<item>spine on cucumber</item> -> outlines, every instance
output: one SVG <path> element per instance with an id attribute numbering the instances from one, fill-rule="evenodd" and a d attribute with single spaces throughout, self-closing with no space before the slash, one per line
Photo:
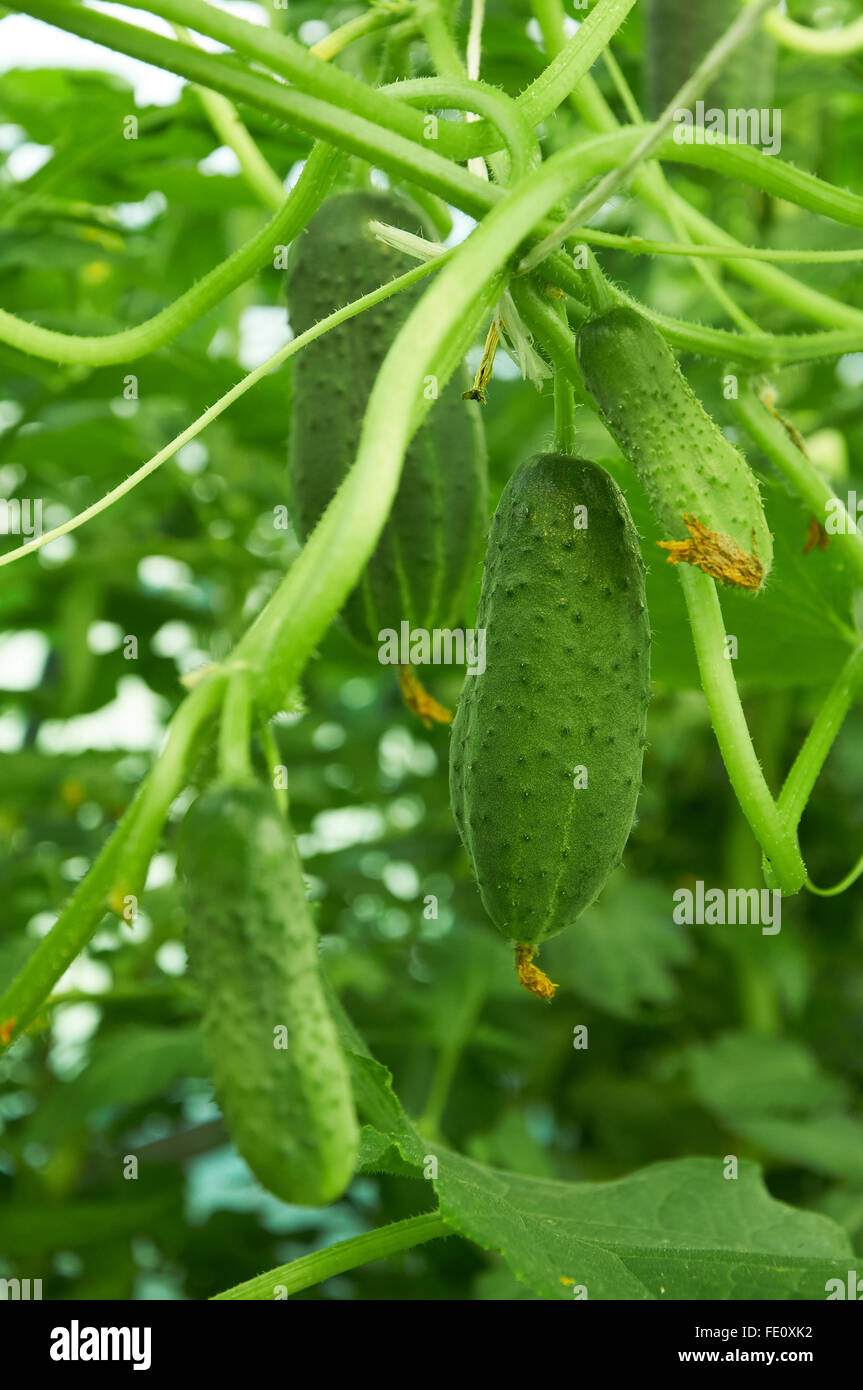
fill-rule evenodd
<path id="1" fill-rule="evenodd" d="M 449 627 L 461 617 L 465 591 L 479 563 L 487 515 L 486 461 L 478 405 L 461 399 L 469 379 L 460 371 L 441 392 L 407 451 L 400 484 L 386 528 L 358 586 L 348 600 L 343 614 L 350 633 L 364 645 L 377 649 L 382 629 L 399 631 L 402 622 L 427 630 Z M 313 529 L 354 460 L 367 401 L 382 361 L 422 290 L 420 284 L 375 306 L 308 345 L 295 361 L 293 371 L 289 474 L 295 524 L 304 539 Z M 289 315 L 294 333 L 303 332 L 329 313 L 412 268 L 417 262 L 377 239 L 368 227 L 373 219 L 433 238 L 420 209 L 390 192 L 351 192 L 332 198 L 320 208 L 292 248 L 287 279 Z"/>
<path id="2" fill-rule="evenodd" d="M 632 826 L 640 784 L 649 690 L 649 629 L 640 544 L 622 494 L 608 473 L 590 461 L 547 453 L 521 465 L 506 485 L 490 529 L 477 624 L 486 634 L 485 672 L 465 678 L 452 733 L 449 780 L 455 819 L 487 912 L 502 935 L 522 947 L 534 947 L 565 929 L 595 900 L 621 856 Z"/>
<path id="3" fill-rule="evenodd" d="M 740 0 L 647 0 L 644 76 L 646 113 L 653 119 L 662 112 L 710 49 L 739 16 L 741 8 Z M 699 94 L 707 107 L 718 107 L 723 110 L 771 107 L 773 103 L 777 47 L 771 37 L 759 28 L 739 46 L 709 90 Z"/>
<path id="4" fill-rule="evenodd" d="M 725 438 L 694 395 L 661 333 L 640 314 L 626 306 L 617 306 L 588 319 L 580 328 L 577 341 L 578 360 L 584 380 L 608 428 L 640 478 L 656 518 L 667 535 L 662 543 L 670 563 L 691 563 L 727 585 L 756 593 L 766 580 L 772 561 L 772 538 L 764 514 L 757 482 L 744 456 Z"/>
<path id="5" fill-rule="evenodd" d="M 284 1202 L 317 1206 L 337 1199 L 351 1179 L 357 1154 L 358 1130 L 347 1065 L 325 998 L 318 964 L 316 932 L 307 903 L 300 864 L 290 827 L 278 813 L 270 788 L 253 784 L 217 786 L 201 795 L 188 813 L 182 832 L 180 862 L 186 883 L 188 907 L 187 946 L 191 970 L 203 995 L 203 1038 L 216 1093 L 229 1131 L 239 1151 L 263 1185 Z"/>

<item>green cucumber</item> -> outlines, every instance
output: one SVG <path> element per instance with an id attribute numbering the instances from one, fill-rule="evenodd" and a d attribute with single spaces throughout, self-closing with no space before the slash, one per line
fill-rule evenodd
<path id="1" fill-rule="evenodd" d="M 663 111 L 709 50 L 740 14 L 742 0 L 707 0 L 706 4 L 693 0 L 647 0 L 644 54 L 645 105 L 649 116 L 656 117 Z M 700 94 L 706 105 L 727 110 L 733 108 L 767 108 L 773 106 L 777 47 L 771 37 L 760 28 L 739 46 L 709 90 Z"/>
<path id="2" fill-rule="evenodd" d="M 659 544 L 669 552 L 669 563 L 690 562 L 721 582 L 754 593 L 762 587 L 771 566 L 773 546 L 755 478 L 744 456 L 724 437 L 692 391 L 662 335 L 649 321 L 628 306 L 617 306 L 587 320 L 578 332 L 577 349 L 581 373 L 604 421 L 641 480 L 655 516 L 668 538 Z"/>
<path id="3" fill-rule="evenodd" d="M 491 525 L 477 623 L 486 633 L 486 670 L 465 678 L 452 731 L 449 780 L 455 819 L 487 912 L 503 937 L 530 949 L 568 927 L 595 899 L 620 859 L 632 826 L 640 784 L 649 691 L 649 629 L 640 545 L 622 493 L 607 473 L 591 461 L 547 453 L 522 464 L 508 481 Z"/>
<path id="4" fill-rule="evenodd" d="M 182 831 L 180 861 L 189 903 L 187 945 L 190 967 L 203 993 L 203 1039 L 217 1096 L 232 1140 L 261 1183 L 284 1202 L 317 1206 L 337 1199 L 353 1176 L 357 1152 L 358 1130 L 347 1065 L 325 997 L 318 962 L 317 941 L 293 836 L 268 786 L 220 784 L 202 794 L 187 814 Z"/>
<path id="5" fill-rule="evenodd" d="M 390 517 L 360 582 L 342 613 L 351 634 L 364 645 L 378 648 L 382 629 L 399 631 L 402 621 L 427 631 L 449 627 L 461 618 L 465 591 L 478 566 L 487 518 L 486 463 L 478 405 L 461 398 L 469 382 L 462 370 L 444 388 L 409 447 Z M 366 403 L 384 357 L 423 289 L 419 284 L 370 309 L 308 345 L 294 362 L 289 468 L 294 520 L 303 540 L 312 531 L 355 458 Z M 419 209 L 391 192 L 351 192 L 332 198 L 321 207 L 292 247 L 287 280 L 289 315 L 294 333 L 303 332 L 329 313 L 412 268 L 417 262 L 377 239 L 367 225 L 372 218 L 433 239 L 433 233 Z"/>

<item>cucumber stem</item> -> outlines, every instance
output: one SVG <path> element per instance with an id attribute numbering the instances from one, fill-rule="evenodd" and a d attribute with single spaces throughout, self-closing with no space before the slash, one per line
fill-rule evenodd
<path id="1" fill-rule="evenodd" d="M 378 7 L 370 9 L 347 21 L 309 47 L 309 52 L 325 62 L 330 60 L 345 50 L 351 43 L 378 29 L 400 23 L 412 16 L 414 6 L 408 0 L 402 5 L 391 4 L 387 7 Z"/>
<path id="2" fill-rule="evenodd" d="M 863 682 L 863 645 L 853 652 L 841 670 L 815 719 L 786 779 L 778 800 L 778 811 L 788 830 L 796 830 L 821 770 L 849 709 Z"/>
<path id="3" fill-rule="evenodd" d="M 261 202 L 275 213 L 283 207 L 287 194 L 284 184 L 261 151 L 230 100 L 222 94 L 197 85 L 194 90 L 211 126 L 222 142 L 234 152 L 247 183 Z M 177 38 L 193 47 L 197 46 L 193 35 L 182 25 L 173 23 L 172 27 Z"/>
<path id="4" fill-rule="evenodd" d="M 454 1234 L 446 1226 L 440 1213 L 436 1211 L 403 1220 L 335 1244 L 278 1267 L 216 1295 L 214 1300 L 262 1300 L 288 1296 L 377 1259 L 384 1258 L 435 1239 Z"/>
<path id="5" fill-rule="evenodd" d="M 678 570 L 688 611 L 702 684 L 722 757 L 740 806 L 768 860 L 777 885 L 786 896 L 797 893 L 805 882 L 805 868 L 795 836 L 782 819 L 765 780 L 751 740 L 730 661 L 726 657 L 726 636 L 724 622 L 714 580 L 689 565 L 680 565 Z"/>
<path id="6" fill-rule="evenodd" d="M 775 0 L 751 0 L 748 5 L 701 61 L 695 71 L 674 96 L 656 121 L 650 125 L 629 155 L 580 200 L 574 211 L 540 241 L 520 263 L 519 272 L 524 273 L 534 268 L 570 235 L 573 229 L 591 218 L 613 194 L 625 185 L 655 151 L 673 126 L 678 109 L 688 107 L 706 90 L 737 48 L 746 38 Z"/>
<path id="7" fill-rule="evenodd" d="M 738 399 L 732 403 L 738 417 L 749 434 L 811 510 L 821 526 L 829 514 L 828 507 L 834 511 L 840 526 L 830 539 L 852 571 L 857 584 L 863 585 L 863 537 L 841 501 L 811 462 L 801 446 L 794 440 L 780 417 L 747 385 L 741 387 Z"/>
<path id="8" fill-rule="evenodd" d="M 250 746 L 252 727 L 252 694 L 251 673 L 244 663 L 234 668 L 229 674 L 222 710 L 219 730 L 218 763 L 220 776 L 223 781 L 242 784 L 253 779 L 250 756 Z"/>
<path id="9" fill-rule="evenodd" d="M 554 373 L 554 448 L 556 452 L 567 455 L 574 455 L 576 448 L 576 411 L 574 393 L 572 382 L 564 371 L 557 366 Z M 555 307 L 558 316 L 561 320 L 567 333 L 569 328 L 566 310 L 566 300 L 560 300 Z"/>
<path id="10" fill-rule="evenodd" d="M 163 749 L 122 820 L 48 934 L 43 939 L 0 999 L 0 1046 L 5 1047 L 27 1026 L 64 972 L 89 941 L 106 911 L 112 886 L 117 894 L 121 865 L 124 883 L 139 891 L 172 802 L 183 787 L 194 743 L 201 729 L 221 698 L 223 682 L 217 675 L 199 683 L 186 698 L 172 719 Z"/>

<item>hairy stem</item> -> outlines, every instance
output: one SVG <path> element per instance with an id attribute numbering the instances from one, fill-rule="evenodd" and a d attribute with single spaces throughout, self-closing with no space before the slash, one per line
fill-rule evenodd
<path id="1" fill-rule="evenodd" d="M 779 303 L 829 327 L 842 328 L 863 327 L 863 310 L 836 300 L 774 267 L 735 257 L 727 263 L 731 273 L 756 287 Z M 636 172 L 632 187 L 644 201 L 673 225 L 669 216 L 670 209 L 676 213 L 686 230 L 701 241 L 739 249 L 742 244 L 691 205 L 666 183 L 651 178 L 649 168 Z M 619 123 L 591 74 L 587 73 L 570 91 L 569 100 L 587 125 L 598 133 L 609 134 L 619 130 Z M 557 55 L 565 45 L 563 0 L 533 0 L 548 52 Z"/>
<path id="2" fill-rule="evenodd" d="M 197 87 L 196 92 L 202 107 L 214 131 L 226 146 L 235 153 L 242 172 L 249 186 L 262 203 L 274 211 L 280 210 L 285 202 L 286 193 L 283 183 L 264 156 L 239 116 L 233 103 L 218 93 L 203 87 Z M 194 46 L 193 36 L 183 26 L 175 25 L 174 29 L 180 40 Z"/>
<path id="3" fill-rule="evenodd" d="M 318 145 L 312 152 L 297 183 L 289 195 L 284 195 L 281 210 L 249 241 L 167 307 L 142 324 L 110 334 L 91 337 L 56 332 L 27 322 L 0 309 L 0 340 L 22 351 L 56 362 L 87 366 L 98 366 L 130 362 L 169 343 L 265 265 L 272 262 L 277 245 L 288 243 L 309 219 L 328 193 L 340 161 L 337 152 L 325 145 Z"/>
<path id="4" fill-rule="evenodd" d="M 382 7 L 371 9 L 352 18 L 312 45 L 309 51 L 322 61 L 328 61 L 342 52 L 353 42 L 379 29 L 399 23 L 412 16 L 415 6 L 407 0 L 403 5 L 392 4 L 386 8 Z"/>
<path id="5" fill-rule="evenodd" d="M 0 556 L 0 568 L 11 563 L 78 528 L 120 500 L 177 453 L 183 446 L 200 433 L 252 387 L 311 342 L 322 336 L 331 329 L 410 286 L 439 267 L 452 252 L 442 251 L 434 262 L 425 263 L 330 314 L 271 355 L 268 359 L 244 377 L 177 436 L 113 489 L 92 505 L 43 534 Z"/>
<path id="6" fill-rule="evenodd" d="M 783 894 L 794 894 L 803 886 L 805 869 L 794 835 L 781 818 L 765 780 L 752 743 L 735 681 L 731 661 L 726 658 L 726 632 L 715 584 L 711 578 L 690 566 L 682 565 L 678 570 L 687 606 L 703 689 L 706 696 L 713 726 L 729 778 L 741 808 L 769 862 Z"/>
<path id="7" fill-rule="evenodd" d="M 123 885 L 140 885 L 142 862 L 145 872 L 171 803 L 183 786 L 188 769 L 190 752 L 201 728 L 221 699 L 224 681 L 214 676 L 198 685 L 179 708 L 172 720 L 163 750 L 117 828 L 53 926 L 0 999 L 0 1046 L 7 1046 L 26 1026 L 74 959 L 86 945 L 107 910 L 109 896 Z"/>
<path id="8" fill-rule="evenodd" d="M 863 16 L 843 28 L 824 30 L 817 30 L 795 22 L 786 15 L 774 11 L 765 17 L 764 26 L 773 37 L 785 47 L 808 55 L 834 57 L 849 56 L 863 50 Z"/>
<path id="9" fill-rule="evenodd" d="M 819 775 L 847 714 L 863 683 L 863 646 L 851 654 L 833 684 L 788 774 L 778 800 L 778 811 L 788 830 L 796 830 Z"/>
<path id="10" fill-rule="evenodd" d="M 303 1256 L 216 1295 L 214 1300 L 260 1300 L 286 1297 L 375 1260 L 385 1258 L 438 1238 L 453 1234 L 445 1225 L 439 1212 L 433 1212 L 400 1221 Z"/>
<path id="11" fill-rule="evenodd" d="M 218 758 L 219 776 L 224 782 L 243 783 L 252 779 L 250 752 L 253 695 L 250 674 L 247 668 L 235 666 L 228 674 L 219 727 Z"/>
<path id="12" fill-rule="evenodd" d="M 750 384 L 741 387 L 738 399 L 732 402 L 737 415 L 749 434 L 774 464 L 810 509 L 822 528 L 832 513 L 838 524 L 830 536 L 830 544 L 834 546 L 853 575 L 856 584 L 863 587 L 863 537 L 844 505 L 793 438 L 783 423 L 756 395 Z"/>
<path id="13" fill-rule="evenodd" d="M 748 36 L 768 7 L 775 4 L 777 0 L 750 0 L 749 4 L 700 62 L 695 71 L 674 96 L 656 122 L 648 128 L 634 148 L 617 168 L 609 172 L 599 184 L 583 197 L 567 218 L 541 241 L 520 264 L 519 272 L 524 273 L 534 268 L 560 244 L 582 222 L 587 222 L 619 188 L 624 187 L 639 167 L 655 151 L 672 127 L 678 108 L 688 108 L 703 91 L 707 89 L 734 52 Z"/>

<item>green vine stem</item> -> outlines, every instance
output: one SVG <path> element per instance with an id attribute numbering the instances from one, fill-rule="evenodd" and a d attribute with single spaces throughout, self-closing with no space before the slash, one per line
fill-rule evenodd
<path id="1" fill-rule="evenodd" d="M 565 240 L 581 222 L 587 222 L 615 192 L 626 185 L 639 168 L 658 148 L 674 123 L 676 110 L 691 106 L 723 68 L 735 51 L 757 25 L 762 15 L 777 0 L 751 0 L 746 7 L 700 62 L 694 73 L 681 87 L 655 122 L 642 131 L 639 141 L 618 166 L 609 172 L 599 184 L 584 195 L 574 210 L 523 259 L 519 267 L 519 274 L 532 270 Z"/>
<path id="2" fill-rule="evenodd" d="M 287 786 L 278 786 L 276 773 L 281 764 L 281 758 L 273 728 L 271 724 L 264 722 L 259 729 L 259 735 L 272 785 L 275 799 L 281 814 L 286 817 L 289 811 L 289 791 Z"/>
<path id="3" fill-rule="evenodd" d="M 851 328 L 863 326 L 863 310 L 841 302 L 801 282 L 777 268 L 744 259 L 729 259 L 728 270 L 738 278 L 755 286 L 778 302 L 828 327 Z M 633 181 L 634 189 L 644 201 L 673 225 L 669 213 L 676 213 L 686 231 L 701 241 L 738 249 L 742 244 L 691 205 L 662 179 L 651 178 L 650 167 L 638 172 Z M 587 73 L 571 90 L 568 98 L 588 127 L 602 134 L 613 134 L 620 129 L 619 123 L 591 74 Z M 543 34 L 547 52 L 553 55 L 559 53 L 565 45 L 564 23 L 565 19 L 562 0 L 532 0 Z"/>
<path id="4" fill-rule="evenodd" d="M 670 199 L 670 189 L 661 164 L 652 160 L 634 176 L 634 186 L 655 190 L 658 199 L 665 203 L 665 214 L 678 243 L 692 244 L 692 239 Z M 722 308 L 726 311 L 735 324 L 744 331 L 760 331 L 758 326 L 726 290 L 716 268 L 704 264 L 702 260 L 690 257 L 690 263 L 696 273 Z M 603 60 L 614 82 L 631 122 L 635 124 L 644 124 L 644 117 L 625 77 L 609 46 L 603 53 Z M 587 240 L 579 231 L 580 239 Z"/>
<path id="5" fill-rule="evenodd" d="M 576 363 L 574 337 L 569 325 L 569 317 L 573 310 L 572 301 L 569 302 L 569 312 L 565 317 L 557 312 L 552 303 L 532 282 L 525 278 L 511 282 L 511 293 L 518 312 L 529 331 L 540 344 L 557 372 L 564 375 L 572 387 L 579 401 L 587 402 L 589 398 Z M 580 310 L 574 316 L 586 317 L 586 310 Z"/>
<path id="6" fill-rule="evenodd" d="M 448 103 L 461 110 L 485 113 L 499 131 L 510 158 L 509 183 L 516 183 L 540 163 L 541 153 L 537 138 L 521 112 L 517 104 L 494 87 L 480 81 L 468 81 L 464 78 L 433 77 L 403 80 L 380 89 L 386 92 L 397 93 L 401 101 L 427 106 L 433 102 Z"/>
<path id="7" fill-rule="evenodd" d="M 805 869 L 794 834 L 783 821 L 767 785 L 753 747 L 730 662 L 726 657 L 726 633 L 715 582 L 692 566 L 680 565 L 678 571 L 687 607 L 702 684 L 720 751 L 738 802 L 769 862 L 778 887 L 786 896 L 798 892 L 805 881 Z"/>
<path id="8" fill-rule="evenodd" d="M 220 778 L 226 782 L 240 784 L 252 780 L 250 749 L 252 731 L 252 717 L 253 695 L 250 672 L 246 667 L 236 664 L 229 670 L 220 719 L 218 747 L 218 768 Z"/>
<path id="9" fill-rule="evenodd" d="M 403 22 L 414 14 L 415 5 L 407 0 L 402 5 L 393 1 L 388 4 L 379 4 L 347 21 L 311 46 L 309 51 L 322 60 L 327 61 L 337 56 L 357 40 L 377 30 Z"/>
<path id="10" fill-rule="evenodd" d="M 439 1212 L 432 1212 L 400 1221 L 325 1248 L 278 1267 L 216 1295 L 213 1300 L 267 1300 L 279 1297 L 283 1298 L 372 1261 L 388 1257 L 438 1238 L 454 1234 L 445 1224 Z"/>
<path id="11" fill-rule="evenodd" d="M 287 243 L 301 230 L 329 191 L 339 164 L 339 153 L 322 143 L 314 148 L 292 193 L 283 196 L 283 207 L 257 234 L 171 304 L 140 325 L 111 334 L 87 337 L 45 329 L 0 310 L 0 340 L 20 350 L 55 362 L 87 366 L 100 366 L 129 362 L 166 345 L 228 295 L 234 289 L 272 260 L 277 244 Z"/>
<path id="12" fill-rule="evenodd" d="M 19 0 L 22 10 L 68 31 L 163 68 L 227 96 L 234 102 L 249 104 L 273 118 L 350 153 L 372 161 L 398 178 L 419 177 L 429 189 L 480 216 L 488 205 L 487 183 L 430 148 L 423 115 L 350 79 L 351 85 L 374 100 L 375 112 L 383 117 L 381 123 L 354 112 L 347 101 L 343 106 L 240 67 L 220 55 L 205 52 L 67 0 Z M 196 24 L 187 13 L 197 13 L 197 0 L 171 1 L 155 8 L 166 17 L 200 31 L 214 26 Z M 301 52 L 315 66 L 315 91 L 321 91 L 337 70 Z M 266 45 L 275 37 L 271 31 L 249 26 Z M 410 137 L 390 129 L 393 124 L 403 124 L 410 117 Z M 444 147 L 446 122 L 438 122 L 436 144 Z M 208 14 L 228 19 L 224 13 L 204 4 L 205 19 Z M 451 130 L 476 130 L 480 126 L 449 124 Z"/>
<path id="13" fill-rule="evenodd" d="M 234 105 L 225 97 L 204 87 L 196 87 L 196 95 L 214 131 L 225 145 L 234 152 L 246 181 L 263 205 L 274 211 L 280 210 L 285 202 L 286 192 L 282 182 L 262 153 L 245 125 L 240 118 Z M 195 46 L 193 36 L 183 26 L 175 25 L 175 32 L 181 41 Z"/>
<path id="14" fill-rule="evenodd" d="M 796 831 L 819 775 L 847 714 L 863 683 L 863 645 L 852 653 L 841 670 L 816 717 L 784 783 L 778 801 L 779 814 L 787 829 Z"/>
<path id="15" fill-rule="evenodd" d="M 554 448 L 556 452 L 567 455 L 574 455 L 576 451 L 576 408 L 572 382 L 564 371 L 556 369 L 554 373 Z M 560 301 L 558 316 L 567 332 L 569 327 L 566 315 L 565 301 Z"/>
<path id="16" fill-rule="evenodd" d="M 357 123 L 324 103 L 302 98 L 314 108 L 314 125 L 336 144 L 362 154 L 398 176 L 427 184 L 467 211 L 480 215 L 499 203 L 504 190 L 458 168 L 442 158 L 364 122 Z M 658 149 L 661 157 L 715 169 L 809 209 L 856 226 L 863 225 L 863 199 L 757 152 L 734 144 L 710 146 L 676 145 L 669 139 Z M 796 362 L 814 356 L 856 350 L 861 335 L 810 337 L 730 334 L 650 314 L 656 323 L 678 345 L 753 361 Z M 40 9 L 59 10 L 63 26 L 82 34 L 96 24 L 102 41 L 160 61 L 149 49 L 153 43 L 181 51 L 187 62 L 214 63 L 212 56 L 140 31 L 98 13 L 66 4 L 64 0 L 41 0 Z M 74 338 L 40 329 L 0 312 L 0 337 L 23 349 L 63 360 L 72 360 L 76 351 L 93 360 L 102 356 L 101 340 Z M 550 160 L 571 159 L 582 165 L 581 182 L 624 160 L 642 137 L 639 127 L 603 136 L 573 149 L 561 151 Z M 251 103 L 283 115 L 287 89 L 249 77 L 258 84 L 252 93 L 243 89 Z M 226 87 L 240 83 L 236 70 L 217 66 Z M 560 262 L 550 257 L 544 271 L 553 279 L 560 274 Z M 162 313 L 175 314 L 185 297 Z M 103 21 L 113 27 L 102 33 Z M 180 314 L 181 328 L 188 319 Z M 147 52 L 138 52 L 142 41 Z M 260 86 L 268 95 L 260 97 Z"/>
<path id="17" fill-rule="evenodd" d="M 863 586 L 863 538 L 857 528 L 856 519 L 851 517 L 844 505 L 792 437 L 783 423 L 756 395 L 751 384 L 741 384 L 738 400 L 732 402 L 735 412 L 749 434 L 811 510 L 812 514 L 822 526 L 829 513 L 828 504 L 832 506 L 839 522 L 839 528 L 830 538 L 830 544 L 836 548 L 853 574 L 857 585 Z"/>
<path id="18" fill-rule="evenodd" d="M 0 567 L 7 565 L 41 548 L 52 541 L 78 528 L 123 498 L 173 456 L 258 382 L 307 345 L 341 323 L 412 285 L 420 279 L 438 269 L 453 252 L 444 250 L 433 262 L 425 263 L 337 310 L 285 345 L 245 376 L 177 436 L 114 488 L 86 509 L 39 536 L 0 556 Z"/>
<path id="19" fill-rule="evenodd" d="M 787 309 L 792 310 L 828 327 L 841 328 L 858 328 L 863 326 L 863 311 L 852 305 L 839 301 L 791 276 L 777 267 L 755 260 L 733 257 L 726 263 L 730 272 L 772 298 Z M 713 243 L 738 249 L 742 244 L 693 207 L 676 192 L 672 192 L 672 205 L 689 231 L 701 242 Z"/>
<path id="20" fill-rule="evenodd" d="M 807 55 L 833 57 L 846 57 L 863 50 L 863 16 L 843 28 L 824 30 L 818 30 L 799 24 L 783 14 L 773 12 L 765 17 L 764 26 L 776 40 L 788 48 Z"/>
<path id="21" fill-rule="evenodd" d="M 806 885 L 807 889 L 816 896 L 825 897 L 831 897 L 841 895 L 863 875 L 863 854 L 844 878 L 830 888 L 821 888 L 815 885 L 807 876 Z"/>
<path id="22" fill-rule="evenodd" d="M 145 6 L 150 12 L 186 26 L 228 45 L 293 83 L 298 90 L 319 96 L 354 114 L 421 143 L 424 139 L 421 119 L 340 70 L 322 66 L 308 50 L 291 39 L 242 20 L 199 0 L 150 0 Z M 636 0 L 598 0 L 576 33 L 543 72 L 520 94 L 517 105 L 532 130 L 553 113 L 583 78 L 635 4 Z M 441 153 L 460 161 L 500 149 L 493 127 L 482 121 L 470 124 L 451 125 L 438 133 Z M 460 59 L 457 71 L 453 62 L 449 76 L 463 75 Z"/>
<path id="23" fill-rule="evenodd" d="M 805 334 L 743 334 L 712 328 L 656 311 L 621 292 L 620 299 L 630 304 L 656 325 L 673 346 L 704 355 L 766 366 L 801 363 L 863 350 L 863 325 L 852 329 L 821 330 Z M 558 278 L 557 268 L 549 262 L 544 265 L 545 272 L 555 283 Z"/>
<path id="24" fill-rule="evenodd" d="M 720 260 L 743 259 L 766 262 L 810 264 L 837 264 L 863 261 L 863 248 L 811 250 L 723 246 L 706 244 L 658 241 L 636 235 L 619 234 L 588 227 L 579 227 L 573 234 L 574 239 L 596 245 L 625 251 L 633 255 L 666 256 L 696 260 L 707 258 Z"/>
<path id="25" fill-rule="evenodd" d="M 439 75 L 444 77 L 461 78 L 464 74 L 464 68 L 449 25 L 437 0 L 418 0 L 416 13 L 419 25 L 426 42 L 433 65 Z"/>
<path id="26" fill-rule="evenodd" d="M 107 910 L 109 896 L 122 897 L 125 884 L 140 891 L 141 864 L 149 862 L 171 804 L 185 782 L 192 748 L 202 727 L 222 699 L 223 681 L 215 676 L 201 682 L 182 703 L 173 718 L 162 751 L 116 829 L 52 927 L 0 999 L 0 1047 L 6 1047 L 27 1025 L 76 956 L 83 950 Z"/>

